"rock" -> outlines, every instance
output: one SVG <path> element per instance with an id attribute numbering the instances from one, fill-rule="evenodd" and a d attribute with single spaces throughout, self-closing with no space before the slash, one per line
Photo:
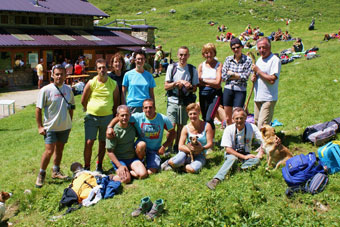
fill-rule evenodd
<path id="1" fill-rule="evenodd" d="M 156 11 L 156 8 L 152 8 L 151 11 Z"/>
<path id="2" fill-rule="evenodd" d="M 136 13 L 136 15 L 141 15 L 142 14 L 141 10 L 140 12 Z"/>
<path id="3" fill-rule="evenodd" d="M 176 14 L 176 10 L 175 9 L 171 9 L 169 12 L 174 14 L 175 12 Z"/>

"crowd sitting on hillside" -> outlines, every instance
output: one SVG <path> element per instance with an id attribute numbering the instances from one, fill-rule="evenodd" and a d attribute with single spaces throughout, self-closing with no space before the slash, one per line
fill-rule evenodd
<path id="1" fill-rule="evenodd" d="M 112 179 L 125 183 L 131 182 L 132 178 L 143 179 L 162 170 L 180 169 L 189 173 L 198 173 L 204 167 L 208 150 L 212 148 L 216 130 L 214 118 L 223 105 L 222 112 L 219 116 L 226 127 L 222 139 L 221 146 L 225 147 L 226 159 L 219 172 L 206 186 L 213 190 L 224 178 L 235 161 L 242 161 L 244 169 L 258 164 L 263 154 L 262 148 L 256 155 L 250 153 L 252 138 L 256 138 L 261 143 L 258 130 L 262 125 L 271 123 L 278 94 L 278 83 L 281 65 L 279 59 L 271 53 L 271 44 L 269 38 L 262 38 L 257 41 L 257 47 L 261 56 L 255 64 L 251 58 L 242 53 L 244 46 L 240 39 L 235 38 L 230 41 L 230 47 L 234 54 L 227 57 L 223 64 L 215 59 L 217 51 L 215 45 L 210 42 L 202 47 L 203 62 L 197 68 L 187 62 L 190 56 L 189 49 L 185 46 L 180 47 L 177 52 L 178 62 L 169 65 L 165 77 L 164 88 L 167 94 L 167 113 L 157 113 L 157 97 L 153 94 L 156 84 L 152 74 L 144 68 L 146 59 L 145 52 L 139 51 L 134 53 L 134 69 L 126 71 L 124 56 L 119 53 L 115 54 L 110 61 L 111 73 L 108 73 L 107 62 L 100 58 L 96 62 L 97 75 L 85 85 L 81 100 L 84 113 L 84 132 L 85 136 L 84 151 L 84 170 L 90 170 L 94 140 L 99 139 L 96 171 L 103 173 L 103 161 L 106 153 L 112 164 L 115 171 Z M 36 116 L 39 134 L 44 135 L 45 151 L 41 160 L 40 170 L 36 182 L 36 187 L 42 187 L 45 181 L 46 169 L 53 154 L 56 156 L 53 160 L 52 178 L 67 179 L 60 169 L 61 157 L 71 129 L 75 101 L 70 87 L 64 84 L 66 73 L 65 67 L 59 64 L 52 68 L 53 83 L 41 89 L 36 108 Z M 255 85 L 254 112 L 255 125 L 246 123 L 246 113 L 244 108 L 247 90 L 247 81 L 250 76 Z M 167 153 L 176 155 L 162 163 L 160 156 Z M 197 104 L 195 92 L 199 88 L 199 104 Z M 221 86 L 222 80 L 226 82 L 223 90 Z M 44 120 L 41 116 L 44 108 Z M 166 141 L 162 140 L 166 132 Z"/>

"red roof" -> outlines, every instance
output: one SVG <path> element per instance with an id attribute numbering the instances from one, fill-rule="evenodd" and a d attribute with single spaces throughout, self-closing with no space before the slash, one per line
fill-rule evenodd
<path id="1" fill-rule="evenodd" d="M 109 15 L 100 10 L 87 1 L 85 0 L 1 0 L 0 11 L 13 11 L 26 12 L 45 13 L 64 14 L 79 15 L 83 15 L 109 17 Z"/>
<path id="2" fill-rule="evenodd" d="M 40 29 L 20 29 L 20 33 L 28 35 L 34 40 L 19 40 L 15 35 L 10 34 L 10 30 L 6 30 L 0 27 L 0 47 L 30 47 L 37 46 L 41 47 L 46 46 L 90 46 L 150 46 L 146 42 L 119 31 L 112 31 L 108 29 L 80 30 L 81 31 L 73 30 L 57 30 L 57 34 L 53 34 L 53 31 Z M 59 35 L 67 35 L 67 37 L 74 40 L 69 40 L 61 39 L 57 37 Z M 91 40 L 87 39 L 90 38 Z"/>

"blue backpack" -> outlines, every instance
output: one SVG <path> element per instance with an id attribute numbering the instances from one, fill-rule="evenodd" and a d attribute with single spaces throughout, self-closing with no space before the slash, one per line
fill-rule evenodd
<path id="1" fill-rule="evenodd" d="M 327 166 L 328 172 L 328 173 L 333 174 L 340 171 L 340 145 L 339 147 L 340 142 L 338 141 L 332 141 L 323 146 L 318 149 L 318 156 L 324 165 Z"/>
<path id="2" fill-rule="evenodd" d="M 325 173 L 325 171 L 322 165 L 318 160 L 315 154 L 315 153 L 312 152 L 306 155 L 302 154 L 293 157 L 287 160 L 286 165 L 286 166 L 282 168 L 282 175 L 286 182 L 289 187 L 296 186 L 303 184 L 307 181 L 313 177 L 318 173 Z"/>

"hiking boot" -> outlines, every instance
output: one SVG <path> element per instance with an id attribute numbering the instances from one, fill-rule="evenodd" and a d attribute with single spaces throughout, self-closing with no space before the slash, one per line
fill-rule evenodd
<path id="1" fill-rule="evenodd" d="M 59 170 L 57 171 L 52 171 L 52 179 L 58 179 L 65 180 L 69 180 L 69 177 L 65 175 Z"/>
<path id="2" fill-rule="evenodd" d="M 46 172 L 40 172 L 38 175 L 35 185 L 37 188 L 41 188 L 43 185 L 45 180 Z"/>
<path id="3" fill-rule="evenodd" d="M 207 182 L 206 186 L 210 189 L 213 190 L 215 190 L 216 186 L 220 183 L 220 180 L 216 178 L 213 178 L 213 179 L 208 182 Z"/>
<path id="4" fill-rule="evenodd" d="M 146 217 L 151 220 L 153 220 L 155 217 L 160 216 L 164 209 L 164 203 L 163 199 L 158 199 L 158 201 L 157 199 L 153 205 L 152 209 L 147 213 Z"/>
<path id="5" fill-rule="evenodd" d="M 135 217 L 139 216 L 142 212 L 144 214 L 150 211 L 153 205 L 152 200 L 151 202 L 150 197 L 145 197 L 141 199 L 141 202 L 139 208 L 138 208 L 131 213 L 132 216 Z"/>
<path id="6" fill-rule="evenodd" d="M 167 160 L 161 164 L 161 170 L 163 171 L 167 171 L 172 170 L 172 168 L 169 164 L 168 161 L 169 163 L 169 159 Z"/>

